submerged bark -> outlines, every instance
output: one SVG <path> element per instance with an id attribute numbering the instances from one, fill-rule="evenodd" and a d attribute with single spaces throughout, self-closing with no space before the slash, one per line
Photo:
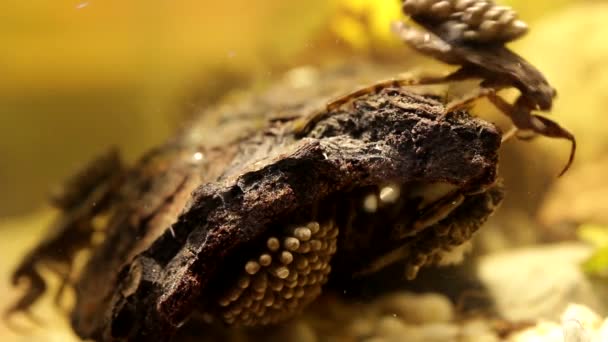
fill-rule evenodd
<path id="1" fill-rule="evenodd" d="M 298 227 L 310 222 L 335 226 L 339 231 L 321 255 L 330 265 L 329 277 L 314 282 L 315 291 L 323 282 L 340 283 L 393 262 L 402 262 L 414 276 L 420 267 L 440 263 L 442 254 L 467 241 L 502 200 L 501 186 L 496 183 L 497 154 L 502 136 L 495 126 L 460 111 L 445 114 L 441 98 L 408 88 L 386 88 L 379 93 L 358 96 L 327 114 L 304 138 L 293 135 L 293 123 L 328 101 L 362 76 L 382 75 L 381 66 L 360 66 L 318 71 L 309 69 L 308 86 L 282 80 L 264 92 L 210 108 L 186 125 L 171 140 L 146 154 L 138 163 L 128 169 L 114 168 L 118 186 L 113 183 L 110 199 L 82 218 L 89 223 L 103 215 L 108 219 L 101 229 L 106 236 L 101 243 L 92 247 L 88 238 L 75 242 L 67 238 L 74 229 L 71 225 L 62 226 L 63 234 L 48 237 L 43 243 L 73 249 L 92 248 L 92 256 L 75 282 L 76 304 L 71 313 L 73 329 L 82 337 L 100 340 L 168 340 L 195 311 L 204 315 L 208 324 L 246 324 L 251 321 L 239 315 L 229 319 L 218 302 L 234 285 L 246 262 L 264 252 L 267 239 L 285 240 Z M 275 306 L 291 318 L 319 295 L 305 295 L 314 286 L 305 282 L 294 286 L 309 300 L 294 303 L 289 297 Z M 49 261 L 48 249 L 38 247 L 20 268 L 32 271 L 16 274 L 16 278 L 38 278 L 33 266 Z M 13 310 L 27 310 L 42 290 L 34 288 Z M 383 202 L 380 190 L 389 185 L 401 194 L 396 199 Z M 63 218 L 73 215 L 72 206 L 61 206 Z M 295 259 L 314 252 L 294 248 Z M 376 199 L 378 206 L 360 205 L 368 198 Z M 448 189 L 437 195 L 434 188 Z"/>

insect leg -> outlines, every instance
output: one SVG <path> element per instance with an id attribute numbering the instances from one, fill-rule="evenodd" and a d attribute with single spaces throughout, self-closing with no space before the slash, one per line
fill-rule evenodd
<path id="1" fill-rule="evenodd" d="M 353 273 L 353 277 L 359 277 L 368 275 L 376 272 L 390 265 L 402 260 L 406 259 L 410 254 L 411 246 L 405 245 L 394 249 L 382 255 L 377 257 L 362 268 Z"/>
<path id="2" fill-rule="evenodd" d="M 323 107 L 313 111 L 304 117 L 298 119 L 294 122 L 293 131 L 296 136 L 302 136 L 308 133 L 316 123 L 327 117 L 330 113 L 332 111 L 354 99 L 365 95 L 378 93 L 384 89 L 394 87 L 403 87 L 417 84 L 416 80 L 403 78 L 405 79 L 394 79 L 381 81 L 370 86 L 364 87 L 336 98 L 329 102 Z"/>
<path id="3" fill-rule="evenodd" d="M 370 86 L 364 87 L 337 98 L 328 103 L 325 109 L 327 111 L 331 111 L 350 101 L 355 98 L 366 95 L 377 94 L 381 91 L 387 88 L 398 88 L 412 86 L 433 85 L 466 80 L 475 77 L 475 75 L 472 70 L 466 67 L 462 67 L 446 75 L 432 75 L 426 74 L 418 76 L 411 76 L 386 80 L 378 82 Z"/>
<path id="4" fill-rule="evenodd" d="M 499 91 L 510 86 L 510 85 L 493 78 L 486 78 L 480 83 L 479 87 L 460 98 L 455 99 L 449 102 L 446 106 L 445 112 L 448 113 L 457 110 L 467 108 L 476 100 L 486 97 L 494 96 Z M 464 80 L 476 78 L 480 78 L 478 69 L 465 66 L 455 72 L 457 79 L 455 80 Z"/>
<path id="5" fill-rule="evenodd" d="M 398 78 L 378 82 L 370 86 L 364 87 L 351 92 L 334 99 L 321 108 L 314 111 L 304 117 L 298 119 L 294 122 L 293 131 L 296 136 L 302 136 L 308 133 L 316 123 L 327 117 L 333 111 L 352 100 L 359 97 L 366 95 L 376 94 L 387 88 L 399 88 L 408 86 L 431 85 L 465 80 L 475 77 L 468 68 L 462 67 L 451 73 L 446 75 L 424 75 L 417 77 Z"/>
<path id="6" fill-rule="evenodd" d="M 502 144 L 508 141 L 517 135 L 518 129 L 515 125 L 512 125 L 510 129 L 502 135 L 501 144 Z"/>
<path id="7" fill-rule="evenodd" d="M 6 309 L 3 313 L 2 319 L 9 328 L 19 333 L 22 329 L 13 325 L 11 318 L 18 313 L 24 314 L 30 321 L 37 325 L 42 325 L 42 321 L 33 314 L 31 310 L 32 305 L 46 292 L 47 288 L 46 284 L 42 277 L 35 268 L 33 264 L 29 263 L 23 265 L 16 271 L 11 280 L 12 284 L 15 286 L 19 284 L 24 278 L 27 279 L 27 292 L 22 296 L 13 304 Z"/>
<path id="8" fill-rule="evenodd" d="M 479 99 L 487 97 L 492 93 L 496 91 L 495 89 L 487 88 L 478 88 L 468 93 L 464 96 L 453 100 L 448 103 L 445 107 L 445 113 L 447 113 L 466 108 L 470 106 L 474 102 Z"/>
<path id="9" fill-rule="evenodd" d="M 436 224 L 450 215 L 450 213 L 460 205 L 461 205 L 465 198 L 464 194 L 458 192 L 447 195 L 428 206 L 422 209 L 423 214 L 417 219 L 408 235 L 412 235 L 413 232 L 417 233 L 431 226 Z M 401 236 L 403 239 L 405 236 Z"/>
<path id="10" fill-rule="evenodd" d="M 13 273 L 12 281 L 15 286 L 26 282 L 25 292 L 4 314 L 5 319 L 19 312 L 29 313 L 32 306 L 45 294 L 47 287 L 39 269 L 43 267 L 58 275 L 62 279 L 56 299 L 60 300 L 69 281 L 73 269 L 75 256 L 80 251 L 89 247 L 91 243 L 91 238 L 94 232 L 92 221 L 97 215 L 109 210 L 124 176 L 124 169 L 118 157 L 113 151 L 94 162 L 66 182 L 65 190 L 61 191 L 61 195 L 54 198 L 54 203 L 61 211 L 60 215 L 49 227 L 44 238 L 21 262 Z"/>
<path id="11" fill-rule="evenodd" d="M 563 175 L 570 167 L 574 159 L 576 148 L 576 141 L 574 135 L 554 121 L 539 115 L 531 114 L 530 105 L 525 97 L 520 96 L 512 106 L 503 99 L 494 93 L 488 95 L 489 100 L 506 115 L 510 118 L 518 129 L 525 130 L 529 130 L 543 136 L 565 139 L 571 142 L 571 148 L 569 158 L 565 166 L 560 173 L 559 176 Z"/>

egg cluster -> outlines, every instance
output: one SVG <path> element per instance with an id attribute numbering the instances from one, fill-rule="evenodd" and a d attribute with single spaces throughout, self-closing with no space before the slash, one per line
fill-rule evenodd
<path id="1" fill-rule="evenodd" d="M 322 224 L 315 222 L 285 228 L 281 234 L 267 238 L 266 243 L 260 250 L 256 257 L 249 260 L 242 267 L 241 273 L 237 279 L 224 293 L 217 302 L 221 319 L 229 325 L 251 326 L 273 324 L 291 317 L 320 295 L 322 286 L 326 283 L 331 270 L 330 261 L 336 251 L 338 230 L 332 220 Z"/>
<path id="2" fill-rule="evenodd" d="M 475 42 L 506 42 L 514 40 L 525 34 L 528 28 L 527 24 L 518 18 L 517 13 L 509 7 L 497 5 L 492 0 L 404 0 L 403 5 L 403 11 L 407 14 L 441 22 L 443 30 L 448 33 L 451 39 L 460 39 Z"/>

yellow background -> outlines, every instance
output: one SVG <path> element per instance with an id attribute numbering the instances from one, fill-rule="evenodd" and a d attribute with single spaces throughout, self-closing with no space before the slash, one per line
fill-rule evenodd
<path id="1" fill-rule="evenodd" d="M 301 1 L 267 0 L 194 1 L 92 0 L 87 1 L 57 0 L 3 0 L 0 5 L 0 261 L 0 292 L 9 294 L 8 273 L 27 248 L 37 241 L 44 227 L 40 224 L 51 217 L 45 203 L 47 191 L 78 165 L 111 146 L 118 145 L 128 160 L 132 160 L 148 148 L 168 137 L 183 117 L 217 97 L 224 90 L 272 80 L 279 71 L 305 63 L 322 61 L 330 53 L 318 47 L 330 33 L 337 37 L 336 50 L 364 54 L 378 41 L 401 48 L 388 34 L 388 21 L 399 17 L 397 0 L 313 0 Z M 608 8 L 604 1 L 518 0 L 509 2 L 532 27 L 531 34 L 516 44 L 516 48 L 548 75 L 560 92 L 555 115 L 575 131 L 582 143 L 582 157 L 591 160 L 605 151 L 605 126 L 596 121 L 603 116 L 608 78 L 601 65 L 608 59 L 607 37 Z M 55 336 L 59 342 L 67 339 L 61 329 L 46 329 L 35 336 Z M 344 13 L 369 15 L 370 31 Z M 4 325 L 0 325 L 0 340 L 32 340 L 8 333 Z M 557 165 L 566 158 L 561 153 Z M 552 147 L 562 143 L 546 142 Z M 53 312 L 46 307 L 42 312 Z"/>

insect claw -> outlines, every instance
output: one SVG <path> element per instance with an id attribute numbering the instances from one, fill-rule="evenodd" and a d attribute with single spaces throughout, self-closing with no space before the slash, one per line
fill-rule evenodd
<path id="1" fill-rule="evenodd" d="M 569 139 L 571 143 L 571 146 L 569 158 L 566 165 L 563 169 L 558 176 L 559 177 L 563 176 L 568 170 L 572 164 L 573 163 L 576 151 L 576 141 L 574 137 L 571 137 L 571 139 Z"/>
<path id="2" fill-rule="evenodd" d="M 576 140 L 573 134 L 568 131 L 555 122 L 547 118 L 537 115 L 532 115 L 533 119 L 540 121 L 544 126 L 542 131 L 536 132 L 545 136 L 564 139 L 569 140 L 571 144 L 570 154 L 567 162 L 565 166 L 559 174 L 558 177 L 560 177 L 566 173 L 572 164 L 575 156 L 576 150 Z"/>

